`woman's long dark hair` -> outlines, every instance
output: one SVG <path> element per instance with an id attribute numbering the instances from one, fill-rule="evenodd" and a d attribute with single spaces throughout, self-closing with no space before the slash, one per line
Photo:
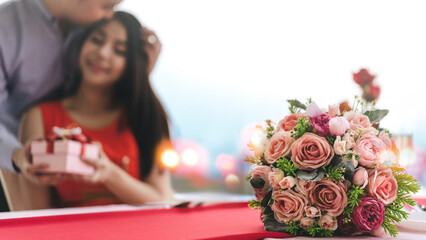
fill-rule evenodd
<path id="1" fill-rule="evenodd" d="M 77 91 L 82 78 L 78 63 L 80 52 L 83 45 L 89 36 L 94 30 L 110 21 L 115 20 L 121 23 L 127 31 L 127 42 L 126 67 L 123 74 L 114 88 L 114 102 L 119 102 L 124 107 L 125 117 L 125 123 L 131 130 L 136 140 L 139 151 L 139 170 L 141 178 L 145 179 L 150 173 L 154 164 L 155 154 L 156 149 L 162 140 L 169 138 L 169 128 L 167 115 L 161 103 L 153 90 L 149 80 L 148 63 L 148 56 L 144 48 L 146 43 L 142 39 L 142 26 L 134 16 L 124 12 L 116 12 L 112 19 L 102 21 L 85 30 L 71 48 L 70 54 L 68 58 L 71 62 L 66 62 L 66 66 L 71 66 L 72 75 L 68 75 L 68 79 L 73 83 L 69 92 L 72 96 Z"/>

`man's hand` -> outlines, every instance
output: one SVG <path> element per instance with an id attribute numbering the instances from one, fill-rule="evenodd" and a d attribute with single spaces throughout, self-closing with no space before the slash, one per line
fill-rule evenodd
<path id="1" fill-rule="evenodd" d="M 31 164 L 30 144 L 30 140 L 21 148 L 15 149 L 13 156 L 13 160 L 16 166 L 20 169 L 23 176 L 28 180 L 36 184 L 41 185 L 55 185 L 67 178 L 67 174 L 55 173 L 42 173 L 42 171 L 50 167 L 46 164 Z"/>
<path id="2" fill-rule="evenodd" d="M 161 51 L 162 45 L 157 36 L 154 32 L 147 28 L 143 27 L 142 32 L 143 40 L 145 43 L 145 51 L 147 52 L 148 56 L 148 72 L 151 73 L 157 61 L 159 55 Z"/>

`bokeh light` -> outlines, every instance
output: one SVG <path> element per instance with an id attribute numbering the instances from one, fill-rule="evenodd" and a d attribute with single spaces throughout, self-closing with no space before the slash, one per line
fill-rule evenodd
<path id="1" fill-rule="evenodd" d="M 173 141 L 173 147 L 179 156 L 183 164 L 179 164 L 179 165 L 176 169 L 175 174 L 183 176 L 192 176 L 192 174 L 198 174 L 207 177 L 208 173 L 209 160 L 209 156 L 208 152 L 203 145 L 193 140 L 187 139 L 179 138 L 174 140 Z"/>
<path id="2" fill-rule="evenodd" d="M 240 180 L 238 176 L 232 173 L 230 174 L 228 174 L 225 179 L 225 186 L 228 188 L 232 190 L 232 189 L 236 189 L 240 184 Z"/>
<path id="3" fill-rule="evenodd" d="M 405 148 L 400 151 L 399 160 L 401 167 L 407 167 L 413 165 L 415 162 L 416 164 L 417 157 L 415 151 L 411 148 Z"/>
<path id="4" fill-rule="evenodd" d="M 380 155 L 380 162 L 384 165 L 389 167 L 395 165 L 397 162 L 397 156 L 393 151 L 389 150 L 384 150 Z"/>
<path id="5" fill-rule="evenodd" d="M 254 122 L 246 125 L 241 131 L 241 135 L 240 139 L 241 143 L 241 147 L 244 155 L 248 155 L 252 153 L 252 151 L 249 146 L 250 144 L 254 147 L 258 147 L 262 145 L 264 140 L 265 137 L 266 139 L 266 134 L 264 130 L 262 130 L 263 122 Z"/>
<path id="6" fill-rule="evenodd" d="M 181 158 L 184 164 L 191 167 L 196 165 L 197 164 L 199 160 L 199 156 L 197 152 L 193 149 L 189 148 L 185 149 L 184 149 L 181 154 Z"/>
<path id="7" fill-rule="evenodd" d="M 161 158 L 162 162 L 164 165 L 165 166 L 172 169 L 177 167 L 179 163 L 179 157 L 175 150 L 169 149 L 165 151 L 164 151 Z"/>
<path id="8" fill-rule="evenodd" d="M 236 166 L 236 162 L 235 158 L 231 155 L 227 154 L 219 154 L 216 159 L 216 166 L 223 175 L 226 175 L 235 171 Z"/>

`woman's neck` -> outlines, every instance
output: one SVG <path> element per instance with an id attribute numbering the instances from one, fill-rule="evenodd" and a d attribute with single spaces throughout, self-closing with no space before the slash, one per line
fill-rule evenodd
<path id="1" fill-rule="evenodd" d="M 70 105 L 69 106 L 72 110 L 80 112 L 84 114 L 90 115 L 94 115 L 99 114 L 110 112 L 117 109 L 118 104 L 113 102 L 113 87 L 101 87 L 84 84 L 84 80 L 76 94 L 72 96 L 69 100 Z"/>

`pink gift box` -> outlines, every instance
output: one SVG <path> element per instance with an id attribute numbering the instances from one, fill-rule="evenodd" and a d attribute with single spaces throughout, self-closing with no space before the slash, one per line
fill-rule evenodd
<path id="1" fill-rule="evenodd" d="M 45 172 L 63 172 L 88 175 L 89 174 L 93 174 L 95 169 L 81 160 L 81 156 L 92 159 L 97 159 L 99 156 L 99 147 L 94 144 L 84 144 L 84 150 L 82 155 L 82 143 L 77 141 L 69 140 L 56 140 L 53 144 L 53 153 L 47 153 L 48 143 L 45 141 L 36 141 L 32 142 L 31 147 L 31 153 L 33 156 L 33 163 L 36 164 L 45 163 L 49 164 L 49 168 Z"/>

